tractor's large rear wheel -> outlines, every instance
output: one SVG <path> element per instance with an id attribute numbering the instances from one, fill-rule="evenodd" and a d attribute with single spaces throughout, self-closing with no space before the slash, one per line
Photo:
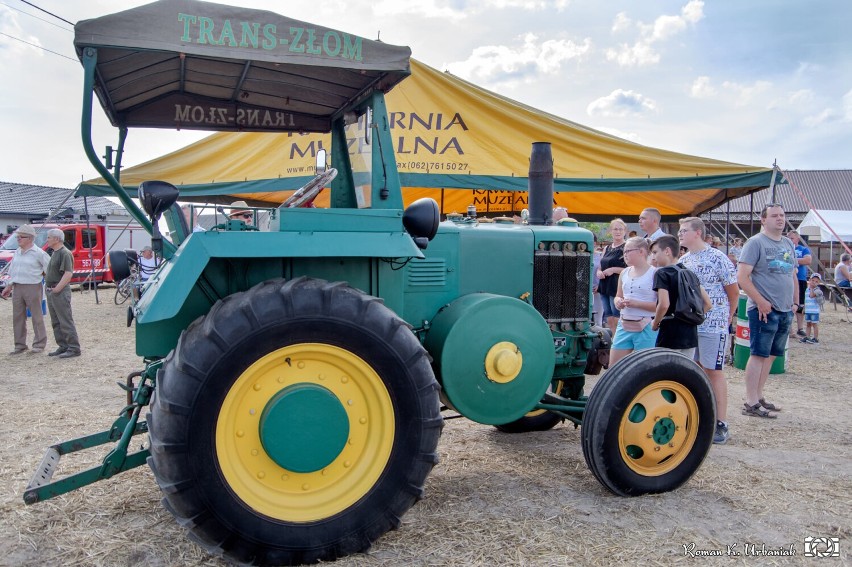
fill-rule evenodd
<path id="1" fill-rule="evenodd" d="M 300 564 L 332 559 L 364 550 L 383 533 L 398 526 L 403 513 L 421 497 L 424 481 L 437 459 L 436 448 L 442 425 L 438 389 L 427 354 L 405 323 L 379 301 L 345 285 L 303 278 L 270 281 L 224 299 L 186 330 L 160 372 L 148 419 L 151 439 L 150 465 L 164 494 L 163 503 L 190 532 L 192 538 L 213 553 L 247 564 Z"/>
<path id="2" fill-rule="evenodd" d="M 715 427 L 715 404 L 712 389 L 703 371 L 692 361 L 682 355 L 668 349 L 651 349 L 633 353 L 612 366 L 596 385 L 589 397 L 581 431 L 583 453 L 590 470 L 603 485 L 616 494 L 629 496 L 670 491 L 685 483 L 701 465 L 711 445 Z"/>

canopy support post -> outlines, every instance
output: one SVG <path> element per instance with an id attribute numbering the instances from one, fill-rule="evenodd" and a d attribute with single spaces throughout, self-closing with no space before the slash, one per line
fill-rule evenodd
<path id="1" fill-rule="evenodd" d="M 83 51 L 84 81 L 84 89 L 81 122 L 81 133 L 84 150 L 90 162 L 101 176 L 113 190 L 116 196 L 131 215 L 149 234 L 153 234 L 153 228 L 151 222 L 140 208 L 132 201 L 127 192 L 109 170 L 104 166 L 94 148 L 92 140 L 92 106 L 95 80 L 97 57 L 97 49 L 87 46 Z M 174 254 L 176 247 L 170 241 L 164 241 L 164 255 L 167 259 Z"/>

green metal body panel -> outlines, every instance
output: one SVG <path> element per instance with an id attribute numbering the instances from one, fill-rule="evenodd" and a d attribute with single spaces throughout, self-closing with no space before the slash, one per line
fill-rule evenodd
<path id="1" fill-rule="evenodd" d="M 589 250 L 593 249 L 593 237 L 590 232 L 575 225 L 539 226 L 493 223 L 459 222 L 442 222 L 436 236 L 424 252 L 424 258 L 412 260 L 406 267 L 405 302 L 402 317 L 416 328 L 427 324 L 440 307 L 460 296 L 477 292 L 486 292 L 518 298 L 533 291 L 533 254 L 540 242 L 557 241 L 584 242 Z"/>
<path id="2" fill-rule="evenodd" d="M 425 345 L 431 354 L 442 386 L 445 403 L 470 419 L 484 424 L 501 424 L 520 418 L 541 399 L 550 383 L 555 364 L 550 329 L 537 311 L 529 304 L 519 299 L 487 293 L 470 293 L 459 298 L 437 314 L 426 337 Z M 517 375 L 501 378 L 496 371 L 494 377 L 489 376 L 487 360 L 493 346 L 507 342 L 510 350 L 518 352 L 511 357 L 521 366 Z"/>

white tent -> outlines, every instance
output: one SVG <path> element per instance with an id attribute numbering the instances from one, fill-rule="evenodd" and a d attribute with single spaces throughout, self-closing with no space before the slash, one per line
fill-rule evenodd
<path id="1" fill-rule="evenodd" d="M 811 209 L 807 214 L 798 227 L 798 232 L 809 237 L 810 240 L 817 239 L 822 242 L 838 242 L 832 231 L 839 236 L 843 242 L 852 242 L 852 211 L 834 210 L 817 210 Z"/>

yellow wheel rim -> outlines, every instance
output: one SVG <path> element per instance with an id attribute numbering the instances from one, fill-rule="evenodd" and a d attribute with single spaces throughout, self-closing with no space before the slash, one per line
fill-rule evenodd
<path id="1" fill-rule="evenodd" d="M 697 402 L 691 392 L 681 384 L 670 381 L 660 381 L 647 386 L 636 395 L 627 407 L 619 425 L 618 438 L 622 458 L 629 468 L 642 476 L 658 476 L 668 473 L 682 463 L 694 445 L 698 432 L 699 414 Z"/>
<path id="2" fill-rule="evenodd" d="M 319 343 L 301 343 L 276 350 L 257 360 L 238 377 L 223 402 L 216 425 L 216 450 L 219 466 L 231 490 L 247 505 L 259 513 L 281 521 L 308 522 L 330 517 L 350 507 L 371 490 L 384 470 L 392 450 L 395 426 L 393 406 L 387 388 L 372 367 L 358 356 L 342 348 Z M 266 453 L 261 440 L 260 423 L 264 410 L 283 389 L 297 385 L 320 386 L 332 394 L 346 411 L 349 427 L 349 436 L 342 450 L 326 467 L 312 472 L 296 472 L 283 468 Z"/>

